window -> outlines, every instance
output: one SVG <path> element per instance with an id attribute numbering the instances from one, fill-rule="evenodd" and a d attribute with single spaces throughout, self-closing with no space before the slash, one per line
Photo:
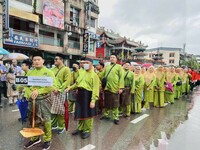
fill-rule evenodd
<path id="1" fill-rule="evenodd" d="M 96 20 L 93 18 L 91 18 L 91 21 L 90 26 L 94 28 L 96 27 L 95 22 L 96 24 Z"/>
<path id="2" fill-rule="evenodd" d="M 169 63 L 172 64 L 174 63 L 174 60 L 169 60 Z"/>
<path id="3" fill-rule="evenodd" d="M 16 0 L 18 1 L 32 6 L 32 0 Z"/>
<path id="4" fill-rule="evenodd" d="M 94 52 L 94 42 L 90 42 L 90 50 L 88 51 L 93 52 Z"/>
<path id="5" fill-rule="evenodd" d="M 79 12 L 81 12 L 77 9 L 73 7 L 70 7 L 70 21 L 71 21 L 73 25 L 78 26 L 79 26 Z"/>
<path id="6" fill-rule="evenodd" d="M 169 57 L 175 57 L 175 53 L 171 53 L 170 52 Z"/>

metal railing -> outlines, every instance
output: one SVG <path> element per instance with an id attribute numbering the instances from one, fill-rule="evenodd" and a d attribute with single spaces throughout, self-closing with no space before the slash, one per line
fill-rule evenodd
<path id="1" fill-rule="evenodd" d="M 54 37 L 47 36 L 43 35 L 40 34 L 39 36 L 39 40 L 40 44 L 43 44 L 55 46 L 63 47 L 63 41 L 60 39 L 55 40 Z"/>
<path id="2" fill-rule="evenodd" d="M 33 34 L 35 33 L 33 33 L 26 31 L 19 30 L 13 29 L 13 33 L 16 34 L 17 34 L 29 37 L 37 37 Z"/>
<path id="3" fill-rule="evenodd" d="M 69 48 L 77 49 L 80 50 L 80 42 L 72 41 L 69 40 L 68 42 Z"/>

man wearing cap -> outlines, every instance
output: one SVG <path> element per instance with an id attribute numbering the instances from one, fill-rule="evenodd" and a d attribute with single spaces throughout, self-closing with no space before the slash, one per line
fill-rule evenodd
<path id="1" fill-rule="evenodd" d="M 65 127 L 64 112 L 65 110 L 64 105 L 66 98 L 64 90 L 68 87 L 70 86 L 71 77 L 71 73 L 69 67 L 65 67 L 64 64 L 64 56 L 61 54 L 56 54 L 56 56 L 54 60 L 55 67 L 54 67 L 51 69 L 53 72 L 56 78 L 57 90 L 53 91 L 51 96 L 53 101 L 52 108 L 51 107 L 52 119 L 52 129 L 57 129 L 57 133 L 60 134 L 64 132 Z"/>
<path id="2" fill-rule="evenodd" d="M 124 65 L 123 68 L 124 66 L 124 88 L 125 86 L 124 90 L 120 96 L 120 108 L 125 118 L 130 119 L 131 109 L 131 95 L 134 94 L 135 90 L 135 85 L 134 74 L 131 70 L 130 72 L 130 62 L 127 61 Z"/>
<path id="3" fill-rule="evenodd" d="M 33 62 L 35 67 L 34 68 L 28 75 L 29 76 L 41 76 L 41 78 L 44 77 L 51 77 L 53 81 L 53 86 L 44 86 L 46 87 L 40 86 L 36 86 L 24 87 L 25 94 L 24 95 L 29 102 L 30 106 L 29 109 L 30 109 L 29 113 L 30 119 L 32 118 L 32 100 L 35 99 L 36 99 L 36 115 L 35 122 L 36 122 L 35 126 L 37 127 L 41 125 L 44 125 L 43 146 L 43 150 L 46 150 L 50 148 L 52 135 L 51 126 L 51 109 L 52 103 L 51 98 L 50 96 L 52 91 L 56 90 L 56 83 L 55 76 L 52 71 L 43 66 L 44 60 L 43 56 L 41 52 L 35 52 L 33 55 Z M 41 141 L 40 137 L 34 137 L 30 139 L 30 140 L 26 145 L 25 143 L 24 148 L 29 148 L 36 144 L 40 143 Z"/>
<path id="4" fill-rule="evenodd" d="M 68 92 L 69 90 L 78 89 L 76 104 L 75 111 L 75 119 L 78 120 L 78 126 L 76 130 L 72 132 L 72 135 L 76 135 L 81 134 L 81 137 L 84 139 L 88 138 L 90 135 L 91 130 L 92 132 L 93 122 L 93 117 L 97 115 L 95 104 L 99 97 L 99 86 L 100 82 L 98 76 L 93 70 L 93 66 L 92 64 L 93 60 L 89 58 L 86 58 L 83 66 L 84 70 L 79 75 L 75 84 L 65 90 Z"/>
<path id="5" fill-rule="evenodd" d="M 31 71 L 30 68 L 32 64 L 32 61 L 30 60 L 24 60 L 22 63 L 21 67 L 23 71 L 22 76 L 28 76 L 29 75 Z M 17 85 L 17 91 L 19 91 L 19 98 L 24 99 L 24 90 L 23 92 L 24 86 L 19 85 L 18 87 Z M 21 121 L 21 118 L 18 118 L 19 121 Z"/>
<path id="6" fill-rule="evenodd" d="M 105 71 L 104 78 L 107 78 L 107 82 L 104 91 L 104 99 L 105 111 L 103 115 L 100 119 L 108 119 L 110 118 L 110 114 L 112 111 L 112 119 L 113 119 L 115 124 L 118 125 L 119 123 L 119 95 L 123 92 L 124 84 L 124 75 L 122 67 L 118 64 L 116 64 L 117 60 L 117 58 L 115 55 L 111 55 L 110 58 L 111 64 L 106 67 Z"/>
<path id="7" fill-rule="evenodd" d="M 68 100 L 69 104 L 68 111 L 71 113 L 75 112 L 74 111 L 74 107 L 77 95 L 76 90 L 71 90 L 69 93 L 69 98 L 68 96 L 69 102 Z M 79 63 L 73 63 L 72 68 L 73 68 L 73 72 L 71 74 L 71 84 L 72 86 L 75 82 L 76 84 L 77 77 L 78 79 L 79 71 Z"/>
<path id="8" fill-rule="evenodd" d="M 104 63 L 103 62 L 99 62 L 97 66 L 96 65 L 97 72 L 98 70 L 97 75 L 98 75 L 101 82 L 100 81 L 100 85 L 103 79 L 105 71 L 104 73 Z M 100 91 L 98 105 L 100 115 L 101 114 L 103 110 L 103 103 L 104 99 L 103 96 L 104 98 L 103 89 L 101 85 L 100 86 Z"/>
<path id="9" fill-rule="evenodd" d="M 97 66 L 96 67 L 97 71 L 99 72 L 97 73 L 101 81 L 102 81 L 102 80 L 104 76 L 104 63 L 103 62 L 99 62 Z"/>

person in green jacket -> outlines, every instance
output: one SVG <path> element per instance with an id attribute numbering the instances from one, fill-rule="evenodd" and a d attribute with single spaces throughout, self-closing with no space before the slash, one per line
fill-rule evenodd
<path id="1" fill-rule="evenodd" d="M 107 82 L 104 91 L 104 102 L 105 110 L 102 117 L 99 119 L 101 120 L 110 118 L 110 113 L 112 113 L 112 118 L 114 122 L 114 124 L 118 125 L 119 123 L 119 97 L 122 92 L 123 92 L 124 86 L 124 75 L 123 70 L 121 65 L 117 64 L 116 65 L 117 59 L 118 58 L 114 55 L 112 55 L 111 54 L 110 59 L 111 64 L 106 67 L 105 71 L 104 78 L 107 78 Z"/>
<path id="2" fill-rule="evenodd" d="M 176 73 L 175 74 L 175 69 L 173 66 L 168 69 L 170 70 L 166 75 L 166 82 L 168 82 L 172 84 L 173 86 L 173 91 L 171 91 L 165 90 L 165 93 L 166 99 L 169 103 L 174 104 L 174 99 L 176 88 L 176 84 L 178 80 L 178 77 Z"/>
<path id="3" fill-rule="evenodd" d="M 165 88 L 165 76 L 164 72 L 163 68 L 164 70 L 163 66 L 159 65 L 161 66 L 158 66 L 157 70 L 155 75 L 156 75 L 155 89 L 154 92 L 155 90 L 154 95 L 154 106 L 157 107 L 164 107 L 165 99 L 165 94 L 164 96 Z"/>
<path id="4" fill-rule="evenodd" d="M 130 70 L 130 66 L 131 66 L 130 62 L 126 62 L 124 65 L 124 89 L 121 95 L 120 96 L 120 107 L 125 118 L 130 119 L 131 109 L 131 97 L 133 93 L 134 95 L 135 90 L 135 86 L 134 73 Z"/>
<path id="5" fill-rule="evenodd" d="M 52 103 L 51 98 L 50 96 L 52 91 L 56 90 L 57 86 L 56 83 L 55 76 L 52 71 L 43 66 L 44 62 L 43 55 L 41 52 L 36 52 L 33 54 L 33 58 L 34 68 L 28 75 L 29 76 L 36 76 L 47 77 L 51 77 L 53 81 L 53 85 L 51 86 L 28 86 L 24 87 L 24 92 L 25 90 L 24 96 L 29 102 L 29 116 L 31 121 L 32 113 L 32 99 L 36 99 L 36 125 L 34 126 L 38 127 L 41 125 L 45 126 L 44 127 L 44 131 L 43 140 L 44 144 L 43 145 L 43 149 L 46 150 L 50 148 L 51 144 L 52 135 L 51 126 L 51 109 Z M 36 144 L 40 143 L 41 141 L 40 137 L 32 137 L 28 143 L 24 145 L 24 148 L 29 148 Z"/>
<path id="6" fill-rule="evenodd" d="M 150 66 L 147 71 L 144 75 L 145 84 L 144 85 L 144 102 L 145 100 L 144 110 L 149 109 L 150 109 L 150 105 L 149 104 L 154 102 L 154 85 L 155 87 L 156 77 L 154 71 L 154 67 L 152 66 Z"/>
<path id="7" fill-rule="evenodd" d="M 179 67 L 177 68 L 176 69 L 177 80 L 178 79 L 177 81 L 175 95 L 175 99 L 179 99 L 182 95 L 182 82 L 183 78 L 182 77 L 181 70 Z"/>
<path id="8" fill-rule="evenodd" d="M 97 72 L 98 70 L 97 75 L 99 76 L 100 80 L 101 82 L 103 78 L 105 73 L 103 72 L 105 72 L 104 67 L 104 63 L 103 62 L 99 62 L 97 66 L 96 65 Z"/>
<path id="9" fill-rule="evenodd" d="M 76 90 L 72 90 L 69 92 L 69 96 L 68 100 L 69 98 L 68 102 L 69 104 L 68 111 L 69 113 L 73 113 L 74 111 L 75 102 L 77 97 Z M 76 84 L 76 81 L 79 75 L 79 64 L 77 63 L 75 63 L 71 66 L 73 66 L 73 72 L 71 74 L 71 84 L 72 86 L 75 82 Z"/>
<path id="10" fill-rule="evenodd" d="M 29 76 L 27 75 L 31 72 L 30 68 L 32 65 L 32 64 L 31 60 L 24 60 L 22 63 L 21 67 L 23 71 L 22 76 Z M 18 87 L 17 85 L 17 89 L 19 92 L 20 96 L 18 97 L 20 97 L 23 91 L 23 86 L 19 85 Z"/>
<path id="11" fill-rule="evenodd" d="M 69 67 L 66 67 L 64 64 L 64 56 L 61 54 L 56 54 L 54 61 L 55 66 L 51 69 L 54 74 L 56 78 L 57 90 L 53 91 L 51 95 L 53 102 L 51 110 L 52 116 L 52 129 L 57 129 L 57 133 L 60 134 L 64 132 L 65 128 L 64 112 L 65 112 L 64 104 L 66 99 L 65 89 L 70 86 L 71 78 L 71 73 Z"/>
<path id="12" fill-rule="evenodd" d="M 134 95 L 135 101 L 135 113 L 141 113 L 142 111 L 141 106 L 142 108 L 141 102 L 142 104 L 142 97 L 143 89 L 145 81 L 144 82 L 144 77 L 141 72 L 141 68 L 140 66 L 136 66 L 135 71 L 135 97 Z"/>
<path id="13" fill-rule="evenodd" d="M 22 63 L 21 67 L 23 72 L 22 75 L 23 76 L 28 76 L 29 75 L 31 71 L 30 68 L 32 65 L 32 61 L 30 60 L 24 60 Z M 23 85 L 19 85 L 17 86 L 17 90 L 19 93 L 19 99 L 25 99 L 24 96 L 24 89 L 23 91 L 24 87 Z M 21 118 L 18 118 L 18 121 L 21 121 Z M 25 122 L 26 120 L 28 118 L 25 118 Z"/>
<path id="14" fill-rule="evenodd" d="M 97 66 L 96 65 L 97 72 L 98 70 L 97 75 L 98 75 L 101 82 L 100 83 L 100 91 L 98 104 L 99 114 L 102 114 L 103 110 L 103 105 L 104 100 L 103 96 L 104 98 L 103 94 L 104 95 L 102 86 L 101 85 L 102 80 L 103 80 L 105 70 L 104 72 L 104 63 L 103 62 L 99 62 Z"/>
<path id="15" fill-rule="evenodd" d="M 93 117 L 97 115 L 96 107 L 95 102 L 98 100 L 99 96 L 99 83 L 100 81 L 97 74 L 94 72 L 93 67 L 93 60 L 89 58 L 86 58 L 83 66 L 84 68 L 79 75 L 75 84 L 74 84 L 70 87 L 66 89 L 66 92 L 70 92 L 69 91 L 74 89 L 78 89 L 76 105 L 75 110 L 75 119 L 78 120 L 78 125 L 77 129 L 72 132 L 72 135 L 76 135 L 81 134 L 81 136 L 84 140 L 85 139 L 89 137 L 93 127 L 93 121 L 94 121 Z"/>

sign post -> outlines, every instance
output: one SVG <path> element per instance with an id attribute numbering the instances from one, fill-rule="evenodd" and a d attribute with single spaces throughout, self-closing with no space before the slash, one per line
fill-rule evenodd
<path id="1" fill-rule="evenodd" d="M 83 53 L 85 53 L 85 55 L 89 52 L 90 42 L 90 34 L 85 32 L 83 36 Z"/>
<path id="2" fill-rule="evenodd" d="M 34 86 L 39 86 L 43 87 L 48 86 L 53 86 L 53 79 L 52 77 L 48 77 L 34 76 L 16 76 L 15 80 L 15 84 L 18 85 Z"/>

